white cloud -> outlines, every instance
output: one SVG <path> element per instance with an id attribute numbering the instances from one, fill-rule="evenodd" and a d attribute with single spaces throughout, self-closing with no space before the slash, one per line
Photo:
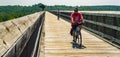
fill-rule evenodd
<path id="1" fill-rule="evenodd" d="M 77 6 L 84 5 L 119 5 L 120 7 L 120 0 L 0 0 L 0 5 L 31 5 L 39 3 L 42 3 L 48 5 L 69 5 L 76 6 L 79 5 Z"/>
<path id="2" fill-rule="evenodd" d="M 72 5 L 74 6 L 79 5 L 120 5 L 120 0 L 58 0 L 60 1 L 56 0 L 39 0 L 43 3 L 49 5 L 56 5 L 54 4 L 63 5 Z"/>

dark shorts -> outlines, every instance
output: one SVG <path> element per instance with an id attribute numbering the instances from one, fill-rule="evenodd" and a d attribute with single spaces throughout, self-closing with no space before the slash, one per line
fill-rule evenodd
<path id="1" fill-rule="evenodd" d="M 70 31 L 71 36 L 72 34 L 72 32 L 75 31 L 77 26 L 82 25 L 84 24 L 82 23 L 80 24 L 79 24 L 72 26 L 72 27 Z"/>
<path id="2" fill-rule="evenodd" d="M 75 30 L 77 26 L 72 26 L 72 28 L 70 29 Z"/>

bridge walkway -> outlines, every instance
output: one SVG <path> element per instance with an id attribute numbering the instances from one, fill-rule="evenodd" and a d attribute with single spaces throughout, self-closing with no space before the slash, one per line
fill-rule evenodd
<path id="1" fill-rule="evenodd" d="M 45 19 L 45 24 L 44 28 L 45 32 L 45 36 L 41 42 L 42 42 L 41 55 L 40 53 L 41 57 L 120 57 L 120 49 L 117 48 L 111 45 L 95 36 L 83 29 L 82 29 L 81 33 L 82 31 L 83 41 L 83 45 L 86 47 L 82 49 L 77 48 L 73 48 L 72 45 L 72 37 L 69 33 L 70 29 L 71 26 L 69 22 L 67 22 L 64 20 L 60 18 L 60 20 L 57 19 L 57 16 L 54 15 L 48 12 L 46 12 Z"/>

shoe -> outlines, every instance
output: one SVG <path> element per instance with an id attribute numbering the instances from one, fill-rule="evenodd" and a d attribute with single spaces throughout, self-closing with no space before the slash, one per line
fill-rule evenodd
<path id="1" fill-rule="evenodd" d="M 79 47 L 82 48 L 82 45 L 80 43 Z"/>

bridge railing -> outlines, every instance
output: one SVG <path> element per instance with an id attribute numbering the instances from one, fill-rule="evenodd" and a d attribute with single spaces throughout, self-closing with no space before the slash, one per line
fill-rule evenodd
<path id="1" fill-rule="evenodd" d="M 84 28 L 93 32 L 101 36 L 105 39 L 109 41 L 109 43 L 114 44 L 112 43 L 119 45 L 119 46 L 116 47 L 120 48 L 120 16 L 120 12 L 112 13 L 107 12 L 105 13 L 101 12 L 103 13 L 99 12 L 94 12 L 86 11 L 88 12 L 82 11 L 81 11 L 85 20 L 85 23 Z M 66 19 L 64 20 L 70 21 L 70 16 L 71 12 L 62 11 L 58 14 L 62 17 Z M 49 11 L 52 13 L 56 15 L 58 15 L 57 11 Z"/>
<path id="2" fill-rule="evenodd" d="M 26 45 L 23 51 L 20 56 L 21 57 L 39 57 L 40 53 L 40 38 L 43 36 L 41 36 L 44 23 L 45 13 L 41 14 L 43 15 L 40 15 L 39 19 L 35 22 L 38 23 L 36 25 L 36 29 L 35 27 L 34 31 Z"/>
<path id="3" fill-rule="evenodd" d="M 37 28 L 40 26 L 40 22 L 41 20 L 44 16 L 43 17 L 44 13 L 45 12 L 39 12 L 34 14 L 33 14 L 22 17 L 12 20 L 4 22 L 1 22 L 0 25 L 0 57 L 19 57 L 22 53 L 24 50 L 24 49 L 31 38 L 31 37 L 34 33 L 34 32 L 36 29 Z"/>

